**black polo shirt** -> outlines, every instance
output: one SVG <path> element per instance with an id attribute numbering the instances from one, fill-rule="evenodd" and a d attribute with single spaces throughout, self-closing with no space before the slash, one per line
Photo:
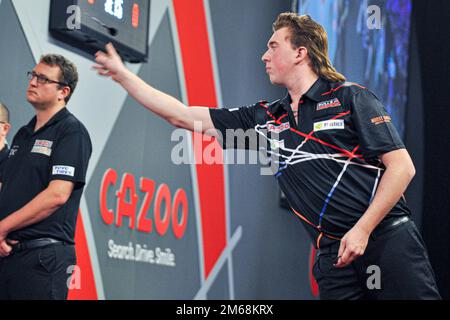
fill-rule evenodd
<path id="1" fill-rule="evenodd" d="M 72 181 L 76 184 L 68 202 L 47 218 L 38 223 L 10 233 L 7 238 L 21 241 L 48 237 L 74 244 L 75 229 L 80 200 L 85 183 L 85 177 L 92 150 L 91 140 L 87 131 L 83 124 L 65 108 L 59 112 L 44 126 L 34 133 L 36 117 L 32 119 L 30 123 L 19 130 L 13 139 L 9 156 L 5 164 L 3 174 L 0 178 L 2 189 L 0 193 L 0 220 L 20 209 L 48 187 L 51 181 L 56 180 Z"/>
<path id="2" fill-rule="evenodd" d="M 315 241 L 324 235 L 339 239 L 352 228 L 369 207 L 384 171 L 384 167 L 378 156 L 394 150 L 405 148 L 385 108 L 375 95 L 364 87 L 351 83 L 331 83 L 320 77 L 305 95 L 300 100 L 297 125 L 290 105 L 292 101 L 289 95 L 282 99 L 272 103 L 261 102 L 251 106 L 232 110 L 222 109 L 211 109 L 210 114 L 215 127 L 222 135 L 222 144 L 224 148 L 236 148 L 238 143 L 243 143 L 237 139 L 227 139 L 226 129 L 255 130 L 259 138 L 258 148 L 263 147 L 280 162 L 275 175 L 293 210 L 302 220 Z M 409 215 L 410 211 L 402 197 L 387 217 Z M 247 143 L 245 148 L 251 148 L 252 144 Z"/>

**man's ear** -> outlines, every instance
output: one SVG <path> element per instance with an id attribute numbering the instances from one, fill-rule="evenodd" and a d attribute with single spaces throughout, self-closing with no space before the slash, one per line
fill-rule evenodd
<path id="1" fill-rule="evenodd" d="M 5 123 L 5 128 L 6 134 L 8 134 L 11 128 L 11 126 L 8 122 L 6 125 Z"/>
<path id="2" fill-rule="evenodd" d="M 61 95 L 59 96 L 58 97 L 59 100 L 64 100 L 69 96 L 71 91 L 70 87 L 66 86 L 59 90 L 61 90 Z"/>
<path id="3" fill-rule="evenodd" d="M 296 49 L 297 54 L 297 58 L 299 62 L 301 62 L 305 60 L 308 56 L 308 49 L 306 47 L 302 46 L 300 46 L 300 47 Z"/>
<path id="4" fill-rule="evenodd" d="M 10 130 L 11 129 L 11 125 L 9 123 L 5 123 L 4 125 L 3 123 L 3 128 L 2 132 L 3 131 L 2 133 L 6 136 Z"/>

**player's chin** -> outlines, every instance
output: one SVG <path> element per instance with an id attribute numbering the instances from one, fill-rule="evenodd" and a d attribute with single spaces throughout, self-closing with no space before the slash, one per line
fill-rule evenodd
<path id="1" fill-rule="evenodd" d="M 283 86 L 283 83 L 276 78 L 272 76 L 270 76 L 269 79 L 272 85 L 281 86 Z"/>

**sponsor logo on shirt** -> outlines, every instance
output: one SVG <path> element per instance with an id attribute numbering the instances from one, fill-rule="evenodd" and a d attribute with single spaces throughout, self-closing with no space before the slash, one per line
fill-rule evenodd
<path id="1" fill-rule="evenodd" d="M 339 119 L 337 120 L 330 120 L 314 123 L 314 132 L 329 130 L 334 130 L 338 129 L 340 130 L 345 128 L 344 121 L 345 120 Z"/>
<path id="2" fill-rule="evenodd" d="M 289 122 L 286 122 L 279 125 L 268 124 L 267 127 L 268 131 L 271 132 L 280 133 L 290 129 L 291 128 Z"/>
<path id="3" fill-rule="evenodd" d="M 8 157 L 12 157 L 15 156 L 19 149 L 19 146 L 13 146 L 10 150 Z"/>
<path id="4" fill-rule="evenodd" d="M 338 98 L 334 98 L 334 99 L 322 102 L 318 104 L 317 103 L 317 107 L 316 111 L 318 111 L 330 108 L 341 106 L 341 104 Z"/>
<path id="5" fill-rule="evenodd" d="M 378 117 L 371 119 L 371 122 L 376 125 L 378 125 L 384 123 L 390 123 L 392 120 L 390 116 L 382 116 Z"/>
<path id="6" fill-rule="evenodd" d="M 36 140 L 34 145 L 31 151 L 31 153 L 34 153 L 43 154 L 47 156 L 50 156 L 52 152 L 52 148 L 53 142 L 48 140 Z"/>
<path id="7" fill-rule="evenodd" d="M 62 175 L 67 176 L 74 177 L 75 172 L 75 168 L 70 166 L 53 166 L 52 176 L 53 175 Z"/>

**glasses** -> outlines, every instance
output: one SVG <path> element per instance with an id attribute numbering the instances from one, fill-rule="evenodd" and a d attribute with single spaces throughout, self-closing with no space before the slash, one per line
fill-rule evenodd
<path id="1" fill-rule="evenodd" d="M 34 72 L 27 72 L 27 77 L 30 81 L 34 78 L 36 77 L 37 82 L 40 84 L 58 84 L 62 86 L 69 86 L 68 84 L 52 80 L 48 79 L 46 76 L 38 74 L 33 71 Z"/>

